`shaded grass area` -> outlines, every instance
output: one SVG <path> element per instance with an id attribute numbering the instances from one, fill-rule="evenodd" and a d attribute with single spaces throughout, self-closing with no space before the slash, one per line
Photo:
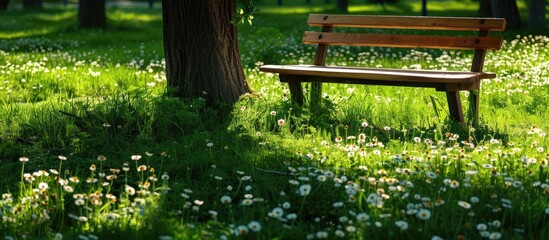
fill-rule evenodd
<path id="1" fill-rule="evenodd" d="M 162 59 L 161 17 L 158 9 L 108 10 L 109 27 L 101 30 L 81 30 L 76 27 L 75 12 L 52 9 L 39 13 L 14 11 L 0 17 L 0 26 L 7 29 L 0 41 L 0 81 L 0 176 L 0 192 L 12 194 L 11 202 L 4 195 L 0 205 L 3 214 L 17 221 L 1 223 L 2 233 L 19 237 L 23 234 L 51 239 L 59 231 L 65 238 L 98 236 L 102 238 L 129 237 L 146 239 L 170 236 L 177 239 L 231 237 L 298 239 L 322 237 L 416 239 L 437 236 L 448 239 L 464 236 L 474 238 L 503 234 L 503 238 L 534 239 L 548 235 L 547 166 L 547 85 L 548 39 L 543 36 L 524 37 L 521 30 L 506 31 L 506 48 L 488 56 L 487 69 L 498 73 L 498 79 L 484 83 L 481 95 L 482 126 L 478 129 L 464 129 L 446 121 L 445 96 L 426 89 L 339 85 L 326 85 L 322 115 L 290 104 L 288 88 L 271 75 L 259 73 L 256 68 L 263 63 L 311 63 L 314 47 L 300 44 L 308 12 L 334 12 L 333 6 L 316 3 L 310 8 L 300 1 L 287 1 L 288 7 L 277 8 L 274 1 L 261 1 L 259 6 L 263 11 L 257 15 L 252 26 L 240 26 L 240 46 L 248 80 L 256 94 L 242 97 L 235 107 L 218 110 L 208 109 L 200 99 L 181 100 L 165 97 L 165 74 Z M 392 51 L 376 48 L 333 48 L 330 53 L 329 64 L 419 68 L 466 68 L 468 54 L 419 50 Z M 351 13 L 404 14 L 417 15 L 419 2 L 404 2 L 381 9 L 380 5 L 351 1 Z M 475 11 L 471 3 L 433 1 L 433 14 L 473 16 Z M 37 195 L 20 193 L 20 170 L 30 173 L 46 171 L 50 176 L 39 176 L 23 190 L 37 189 Z M 17 198 L 28 194 L 30 201 L 46 208 L 22 204 Z M 85 206 L 76 205 L 77 193 L 86 193 Z M 102 193 L 101 204 L 95 205 L 89 195 Z M 115 203 L 105 196 L 109 193 L 118 197 Z M 11 215 L 19 206 L 24 214 Z M 127 185 L 140 192 L 133 196 Z M 156 187 L 145 188 L 145 182 L 154 183 Z M 22 166 L 23 155 L 31 159 Z M 445 6 L 456 11 L 438 11 Z M 61 186 L 59 179 L 67 179 L 68 183 Z M 76 191 L 68 192 L 64 186 L 71 186 Z M 49 221 L 42 209 L 51 215 Z"/>

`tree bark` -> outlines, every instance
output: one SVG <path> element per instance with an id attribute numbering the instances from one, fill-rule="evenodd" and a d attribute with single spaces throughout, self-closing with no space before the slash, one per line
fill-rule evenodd
<path id="1" fill-rule="evenodd" d="M 236 26 L 230 22 L 233 14 L 236 10 L 235 0 L 162 0 L 164 40 L 164 46 L 167 81 L 170 93 L 178 97 L 187 98 L 205 98 L 210 106 L 235 103 L 240 96 L 251 91 L 246 81 L 238 49 L 237 34 Z"/>
<path id="2" fill-rule="evenodd" d="M 337 9 L 342 12 L 348 12 L 348 0 L 337 0 Z"/>
<path id="3" fill-rule="evenodd" d="M 479 17 L 492 17 L 492 9 L 491 0 L 480 0 L 479 3 Z"/>
<path id="4" fill-rule="evenodd" d="M 283 0 L 278 0 L 277 2 L 278 6 L 282 6 L 283 4 Z"/>
<path id="5" fill-rule="evenodd" d="M 24 0 L 22 1 L 23 7 L 23 9 L 41 9 L 42 7 L 42 0 Z"/>
<path id="6" fill-rule="evenodd" d="M 105 0 L 79 0 L 79 10 L 78 14 L 79 26 L 83 28 L 100 28 L 106 26 Z"/>
<path id="7" fill-rule="evenodd" d="M 507 23 L 507 27 L 516 28 L 520 27 L 521 23 L 520 17 L 517 5 L 515 0 L 480 0 L 479 5 L 479 17 L 488 17 L 505 18 Z"/>
<path id="8" fill-rule="evenodd" d="M 7 9 L 7 8 L 9 4 L 9 0 L 0 0 L 0 11 L 8 10 Z"/>
<path id="9" fill-rule="evenodd" d="M 427 0 L 422 0 L 422 16 L 427 16 Z"/>
<path id="10" fill-rule="evenodd" d="M 492 17 L 502 18 L 506 18 L 507 26 L 511 28 L 518 28 L 521 24 L 520 17 L 517 5 L 515 0 L 491 0 L 492 12 Z"/>
<path id="11" fill-rule="evenodd" d="M 546 4 L 546 0 L 530 0 L 528 6 L 529 10 L 528 23 L 528 29 L 531 30 L 542 30 L 544 29 L 546 24 L 545 22 Z"/>

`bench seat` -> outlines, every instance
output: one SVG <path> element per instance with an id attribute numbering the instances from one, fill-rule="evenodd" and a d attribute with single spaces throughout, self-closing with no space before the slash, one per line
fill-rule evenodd
<path id="1" fill-rule="evenodd" d="M 369 68 L 351 67 L 329 66 L 301 65 L 265 65 L 260 67 L 260 71 L 266 72 L 277 73 L 283 75 L 288 75 L 311 76 L 333 78 L 337 78 L 328 82 L 333 82 L 339 77 L 343 83 L 350 83 L 361 84 L 361 80 L 401 82 L 408 82 L 416 84 L 420 83 L 432 83 L 455 84 L 467 84 L 475 82 L 482 79 L 490 79 L 496 77 L 495 73 L 473 72 L 447 71 L 417 70 L 382 68 Z M 304 79 L 302 82 L 306 82 Z"/>

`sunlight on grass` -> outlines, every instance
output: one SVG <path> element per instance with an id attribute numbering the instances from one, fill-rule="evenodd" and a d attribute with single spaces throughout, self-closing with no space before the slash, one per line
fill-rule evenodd
<path id="1" fill-rule="evenodd" d="M 109 18 L 111 18 L 117 21 L 136 21 L 145 22 L 160 21 L 162 20 L 162 16 L 157 14 L 152 14 L 140 13 L 130 12 L 119 10 L 117 10 L 109 15 Z"/>

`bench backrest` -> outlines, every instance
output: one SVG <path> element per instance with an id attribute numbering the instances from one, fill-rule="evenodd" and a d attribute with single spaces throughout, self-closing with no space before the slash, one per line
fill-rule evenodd
<path id="1" fill-rule="evenodd" d="M 462 50 L 476 50 L 471 71 L 478 72 L 482 70 L 486 50 L 497 50 L 501 48 L 503 40 L 498 37 L 488 37 L 490 31 L 504 31 L 506 23 L 504 18 L 468 18 L 446 17 L 371 16 L 357 15 L 342 15 L 310 14 L 308 20 L 308 26 L 322 26 L 322 32 L 306 31 L 302 41 L 307 44 L 318 44 L 314 65 L 324 65 L 328 46 L 333 45 L 366 46 L 413 48 L 451 49 Z M 334 27 L 370 28 L 381 29 L 439 30 L 472 31 L 477 33 L 473 36 L 454 36 L 432 35 L 394 34 L 354 33 L 332 32 Z"/>

